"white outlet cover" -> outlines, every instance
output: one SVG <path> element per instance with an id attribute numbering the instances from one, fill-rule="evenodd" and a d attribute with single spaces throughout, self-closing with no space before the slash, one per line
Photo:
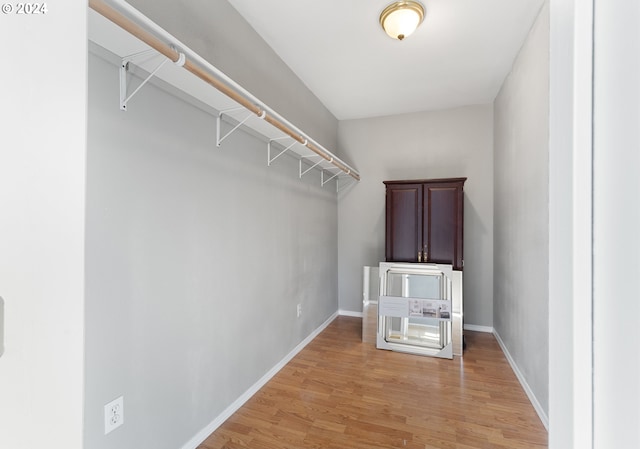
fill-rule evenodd
<path id="1" fill-rule="evenodd" d="M 116 399 L 110 402 L 104 406 L 104 415 L 105 431 L 105 435 L 109 433 L 115 429 L 121 426 L 124 422 L 124 411 L 123 396 L 121 396 Z"/>

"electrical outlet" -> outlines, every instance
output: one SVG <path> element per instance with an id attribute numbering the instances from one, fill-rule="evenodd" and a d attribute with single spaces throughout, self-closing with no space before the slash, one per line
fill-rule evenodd
<path id="1" fill-rule="evenodd" d="M 124 415 L 123 396 L 120 397 L 112 401 L 104 406 L 105 435 L 109 433 L 124 423 Z"/>
<path id="2" fill-rule="evenodd" d="M 297 316 L 298 318 L 301 317 L 302 313 L 302 306 L 301 304 L 297 304 Z"/>

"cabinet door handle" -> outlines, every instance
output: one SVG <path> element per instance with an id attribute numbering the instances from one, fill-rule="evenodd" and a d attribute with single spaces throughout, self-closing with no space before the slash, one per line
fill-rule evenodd
<path id="1" fill-rule="evenodd" d="M 418 254 L 418 262 L 422 262 L 422 251 L 419 251 Z"/>
<path id="2" fill-rule="evenodd" d="M 425 242 L 423 250 L 423 258 L 425 262 L 427 261 L 428 257 L 428 246 Z"/>

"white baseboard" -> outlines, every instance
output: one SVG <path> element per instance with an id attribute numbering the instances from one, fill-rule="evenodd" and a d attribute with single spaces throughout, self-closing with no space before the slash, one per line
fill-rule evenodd
<path id="1" fill-rule="evenodd" d="M 212 433 L 221 425 L 261 388 L 296 355 L 320 333 L 338 316 L 338 312 L 333 314 L 322 324 L 300 343 L 278 363 L 272 368 L 261 378 L 230 405 L 208 425 L 200 431 L 192 438 L 188 442 L 183 445 L 181 449 L 196 449 Z"/>
<path id="2" fill-rule="evenodd" d="M 339 315 L 345 316 L 358 317 L 362 318 L 363 317 L 363 313 L 362 312 L 358 312 L 340 309 L 338 312 Z"/>
<path id="3" fill-rule="evenodd" d="M 464 324 L 463 330 L 464 329 L 465 330 L 481 332 L 490 333 L 494 333 L 494 328 L 489 326 L 485 326 L 470 324 Z"/>
<path id="4" fill-rule="evenodd" d="M 546 430 L 549 431 L 549 419 L 539 402 L 520 371 L 517 365 L 511 356 L 506 346 L 498 334 L 494 329 L 493 333 L 510 365 L 520 383 L 523 388 Z"/>

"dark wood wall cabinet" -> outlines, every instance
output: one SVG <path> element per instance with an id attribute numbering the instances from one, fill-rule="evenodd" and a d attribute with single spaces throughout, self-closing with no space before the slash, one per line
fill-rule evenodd
<path id="1" fill-rule="evenodd" d="M 421 262 L 451 264 L 455 270 L 463 270 L 463 188 L 466 178 L 446 178 L 448 179 L 384 181 L 386 188 L 386 262 Z"/>

